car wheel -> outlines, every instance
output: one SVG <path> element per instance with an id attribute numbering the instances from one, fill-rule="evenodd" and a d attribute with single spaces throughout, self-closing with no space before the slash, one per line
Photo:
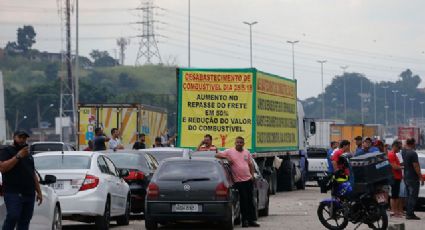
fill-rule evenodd
<path id="1" fill-rule="evenodd" d="M 106 201 L 105 206 L 104 214 L 101 216 L 97 216 L 95 220 L 95 224 L 97 229 L 102 230 L 107 230 L 109 229 L 110 221 L 110 214 L 111 216 L 110 209 L 110 198 L 108 197 Z"/>
<path id="2" fill-rule="evenodd" d="M 59 205 L 56 205 L 54 212 L 53 220 L 52 225 L 52 230 L 61 230 L 62 228 L 62 216 L 61 211 Z"/>
<path id="3" fill-rule="evenodd" d="M 147 219 L 145 219 L 145 226 L 146 230 L 156 230 L 158 227 L 158 223 L 154 221 Z"/>
<path id="4" fill-rule="evenodd" d="M 259 209 L 258 215 L 262 217 L 264 216 L 268 216 L 269 214 L 269 195 L 267 195 L 267 202 L 266 200 L 265 208 L 260 210 Z"/>
<path id="5" fill-rule="evenodd" d="M 125 214 L 124 215 L 117 218 L 117 224 L 120 225 L 129 225 L 130 219 L 131 202 L 130 199 L 131 199 L 129 195 L 128 195 L 127 199 L 126 204 Z"/>
<path id="6" fill-rule="evenodd" d="M 233 230 L 234 228 L 234 216 L 233 212 L 234 212 L 233 206 L 231 206 L 230 215 L 227 220 L 223 222 L 223 228 L 226 230 Z"/>

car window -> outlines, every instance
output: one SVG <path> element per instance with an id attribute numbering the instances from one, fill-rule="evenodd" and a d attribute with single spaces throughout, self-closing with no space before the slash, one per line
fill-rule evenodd
<path id="1" fill-rule="evenodd" d="M 31 151 L 38 152 L 55 151 L 63 151 L 64 149 L 63 145 L 60 143 L 49 143 L 43 144 L 39 143 L 41 144 L 35 144 L 31 146 Z"/>
<path id="2" fill-rule="evenodd" d="M 99 156 L 97 160 L 98 164 L 98 166 L 101 172 L 105 174 L 110 174 L 109 171 L 108 167 L 104 159 L 102 158 L 104 157 Z"/>
<path id="3" fill-rule="evenodd" d="M 116 168 L 112 161 L 109 158 L 105 157 L 104 158 L 104 159 L 108 167 L 109 171 L 111 175 L 118 176 L 118 173 Z"/>
<path id="4" fill-rule="evenodd" d="M 163 164 L 157 171 L 157 179 L 165 181 L 180 181 L 192 178 L 200 178 L 200 177 L 204 178 L 206 177 L 213 181 L 216 181 L 220 179 L 220 173 L 216 163 L 214 162 L 190 161 L 168 161 Z"/>
<path id="5" fill-rule="evenodd" d="M 91 157 L 89 156 L 66 155 L 46 155 L 44 156 L 40 156 L 34 157 L 35 168 L 38 170 L 64 169 L 89 169 L 91 164 Z"/>
<path id="6" fill-rule="evenodd" d="M 154 157 L 149 154 L 145 154 L 145 156 L 146 162 L 151 170 L 156 170 L 158 166 L 158 163 Z"/>
<path id="7" fill-rule="evenodd" d="M 113 153 L 115 154 L 110 154 L 108 155 L 109 159 L 111 159 L 116 166 L 118 168 L 131 169 L 135 169 L 143 171 L 149 170 L 146 159 L 142 156 L 138 154 L 121 154 Z"/>
<path id="8" fill-rule="evenodd" d="M 327 157 L 327 151 L 326 149 L 312 148 L 307 150 L 307 154 L 308 158 L 315 159 L 326 159 Z"/>

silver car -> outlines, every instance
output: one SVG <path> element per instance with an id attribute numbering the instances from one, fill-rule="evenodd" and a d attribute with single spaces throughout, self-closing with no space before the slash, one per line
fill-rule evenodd
<path id="1" fill-rule="evenodd" d="M 218 222 L 222 224 L 224 229 L 233 229 L 234 224 L 240 224 L 240 214 L 239 195 L 236 189 L 234 189 L 228 166 L 218 159 L 208 158 L 180 158 L 170 158 L 163 160 L 151 181 L 148 187 L 146 199 L 145 216 L 145 226 L 147 230 L 157 229 L 158 223 L 163 223 L 193 220 Z"/>
<path id="2" fill-rule="evenodd" d="M 189 149 L 170 147 L 157 147 L 159 148 L 141 149 L 137 151 L 148 153 L 155 157 L 156 161 L 160 163 L 162 160 L 173 157 L 181 157 L 188 154 L 193 151 Z"/>

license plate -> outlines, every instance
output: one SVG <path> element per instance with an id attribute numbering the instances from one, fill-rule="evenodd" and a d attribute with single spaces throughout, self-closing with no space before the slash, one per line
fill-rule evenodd
<path id="1" fill-rule="evenodd" d="M 317 177 L 324 177 L 325 175 L 325 173 L 317 173 L 317 175 L 316 173 Z"/>
<path id="2" fill-rule="evenodd" d="M 49 186 L 51 187 L 55 190 L 63 190 L 65 186 L 65 184 L 63 181 L 59 181 Z"/>
<path id="3" fill-rule="evenodd" d="M 376 194 L 375 197 L 378 203 L 385 203 L 387 202 L 385 193 L 378 193 L 380 194 Z"/>
<path id="4" fill-rule="evenodd" d="M 198 204 L 176 204 L 172 206 L 172 211 L 175 212 L 201 212 L 201 210 Z"/>

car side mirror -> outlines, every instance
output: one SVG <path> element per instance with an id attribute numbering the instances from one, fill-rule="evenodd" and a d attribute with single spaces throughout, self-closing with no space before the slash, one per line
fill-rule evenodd
<path id="1" fill-rule="evenodd" d="M 311 121 L 309 126 L 310 128 L 310 134 L 312 135 L 316 134 L 316 123 L 313 121 Z"/>
<path id="2" fill-rule="evenodd" d="M 119 177 L 123 178 L 129 176 L 130 173 L 129 170 L 125 169 L 120 169 L 119 172 Z"/>
<path id="3" fill-rule="evenodd" d="M 46 175 L 44 179 L 41 184 L 48 185 L 56 183 L 57 179 L 56 176 L 52 175 Z"/>

